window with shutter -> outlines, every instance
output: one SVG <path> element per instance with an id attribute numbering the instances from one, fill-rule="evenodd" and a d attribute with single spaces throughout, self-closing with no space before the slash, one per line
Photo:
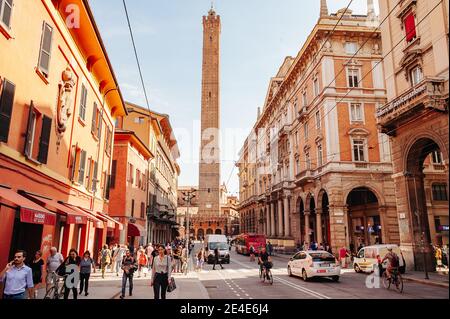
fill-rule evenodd
<path id="1" fill-rule="evenodd" d="M 38 161 L 43 164 L 47 164 L 48 155 L 49 149 L 49 145 L 51 130 L 52 119 L 46 116 L 43 116 L 42 123 L 42 127 L 40 141 L 39 146 Z"/>
<path id="2" fill-rule="evenodd" d="M 415 18 L 413 13 L 411 11 L 406 17 L 404 20 L 405 29 L 406 35 L 406 39 L 408 43 L 413 41 L 416 37 L 416 31 Z"/>
<path id="3" fill-rule="evenodd" d="M 359 70 L 355 69 L 349 69 L 348 72 L 348 86 L 352 88 L 356 88 L 359 87 Z"/>
<path id="4" fill-rule="evenodd" d="M 76 166 L 78 155 L 78 151 L 77 153 L 78 148 L 78 144 L 72 147 L 73 150 L 72 153 L 71 169 L 70 174 L 70 180 L 73 181 L 75 180 Z"/>
<path id="5" fill-rule="evenodd" d="M 86 158 L 87 154 L 86 151 L 81 151 L 80 157 L 80 161 L 78 175 L 78 183 L 82 185 L 83 185 L 85 176 Z"/>
<path id="6" fill-rule="evenodd" d="M 11 118 L 13 107 L 15 91 L 15 85 L 11 82 L 5 79 L 4 78 L 2 85 L 3 88 L 1 92 L 0 103 L 0 142 L 8 142 L 9 131 L 11 122 Z"/>
<path id="7" fill-rule="evenodd" d="M 80 110 L 79 116 L 84 122 L 85 118 L 87 101 L 87 93 L 88 93 L 86 88 L 83 83 L 81 90 Z"/>
<path id="8" fill-rule="evenodd" d="M 111 180 L 111 175 L 107 175 L 107 178 L 106 185 L 104 198 L 108 200 L 109 200 L 110 196 Z"/>
<path id="9" fill-rule="evenodd" d="M 39 60 L 39 66 L 38 64 L 39 69 L 44 76 L 48 78 L 49 72 L 51 54 L 52 38 L 53 28 L 48 24 L 44 21 L 43 26 L 41 42 Z"/>
<path id="10" fill-rule="evenodd" d="M 96 162 L 94 162 L 94 167 L 92 181 L 92 191 L 95 192 L 97 191 L 98 175 L 98 163 Z"/>
<path id="11" fill-rule="evenodd" d="M 113 160 L 112 163 L 111 173 L 111 177 L 110 188 L 115 188 L 115 183 L 117 167 L 117 160 Z"/>
<path id="12" fill-rule="evenodd" d="M 25 135 L 24 154 L 27 158 L 31 159 L 32 158 L 32 154 L 34 142 L 35 131 L 36 123 L 36 119 L 37 115 L 33 104 L 33 101 L 31 101 L 30 106 L 28 119 L 27 130 Z"/>
<path id="13" fill-rule="evenodd" d="M 97 136 L 99 140 L 101 140 L 102 130 L 102 122 L 103 124 L 102 117 L 103 115 L 101 111 L 96 112 L 98 113 L 97 123 L 98 129 Z"/>
<path id="14" fill-rule="evenodd" d="M 87 162 L 87 167 L 86 171 L 85 186 L 86 189 L 89 190 L 91 189 L 91 179 L 93 167 L 92 166 L 92 158 L 89 158 Z"/>
<path id="15" fill-rule="evenodd" d="M 94 134 L 96 134 L 97 130 L 97 105 L 94 101 L 93 110 L 92 121 L 91 132 Z"/>
<path id="16" fill-rule="evenodd" d="M 9 29 L 11 28 L 11 20 L 13 4 L 13 0 L 0 0 L 0 19 L 1 23 Z"/>

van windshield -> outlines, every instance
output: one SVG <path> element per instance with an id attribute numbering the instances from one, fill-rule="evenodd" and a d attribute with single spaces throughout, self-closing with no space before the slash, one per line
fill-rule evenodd
<path id="1" fill-rule="evenodd" d="M 220 250 L 228 250 L 229 247 L 227 243 L 223 242 L 210 242 L 212 243 L 208 243 L 208 249 L 211 250 L 215 250 L 217 247 Z"/>

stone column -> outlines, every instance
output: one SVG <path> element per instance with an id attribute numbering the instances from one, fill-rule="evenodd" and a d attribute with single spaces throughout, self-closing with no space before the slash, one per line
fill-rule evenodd
<path id="1" fill-rule="evenodd" d="M 278 234 L 277 232 L 278 237 L 282 237 L 283 235 L 283 201 L 284 200 L 280 199 L 278 201 Z"/>
<path id="2" fill-rule="evenodd" d="M 285 220 L 284 229 L 284 236 L 286 237 L 290 237 L 290 224 L 289 203 L 289 199 L 287 195 L 284 199 L 284 222 Z"/>
<path id="3" fill-rule="evenodd" d="M 322 226 L 321 211 L 317 210 L 316 211 L 316 235 L 318 244 L 323 243 L 322 232 Z"/>
<path id="4" fill-rule="evenodd" d="M 273 202 L 272 201 L 270 205 L 271 207 L 270 213 L 271 219 L 270 236 L 273 237 L 275 236 L 275 203 Z"/>
<path id="5" fill-rule="evenodd" d="M 305 235 L 304 242 L 308 244 L 308 245 L 310 244 L 309 225 L 309 220 L 310 212 L 308 211 L 304 211 L 305 218 L 303 219 L 305 220 L 304 231 Z"/>

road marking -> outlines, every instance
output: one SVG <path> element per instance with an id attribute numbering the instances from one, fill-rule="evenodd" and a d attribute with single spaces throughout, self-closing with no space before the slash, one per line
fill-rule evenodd
<path id="1" fill-rule="evenodd" d="M 241 299 L 245 299 L 242 297 L 241 297 L 240 293 L 248 295 L 244 289 L 242 289 L 237 283 L 236 284 L 232 278 L 226 278 L 224 274 L 225 273 L 218 272 L 219 276 L 225 281 L 231 290 L 235 295 Z M 232 288 L 228 282 L 228 281 L 236 287 L 238 289 Z M 239 294 L 237 289 L 241 290 Z"/>
<path id="2" fill-rule="evenodd" d="M 276 276 L 273 276 L 275 281 L 276 280 L 290 287 L 303 292 L 317 298 L 322 299 L 331 299 L 331 298 L 327 296 L 317 292 L 290 282 L 284 279 L 282 279 Z M 232 260 L 236 263 L 240 265 L 249 269 L 254 269 L 249 266 L 236 260 Z"/>

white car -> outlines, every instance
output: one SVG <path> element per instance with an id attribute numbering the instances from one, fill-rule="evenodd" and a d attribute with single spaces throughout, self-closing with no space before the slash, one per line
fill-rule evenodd
<path id="1" fill-rule="evenodd" d="M 334 256 L 326 251 L 300 251 L 293 256 L 288 263 L 288 272 L 289 276 L 301 276 L 304 281 L 306 281 L 310 278 L 315 277 L 330 277 L 335 282 L 339 281 L 339 277 L 341 272 L 341 268 L 338 262 Z"/>

